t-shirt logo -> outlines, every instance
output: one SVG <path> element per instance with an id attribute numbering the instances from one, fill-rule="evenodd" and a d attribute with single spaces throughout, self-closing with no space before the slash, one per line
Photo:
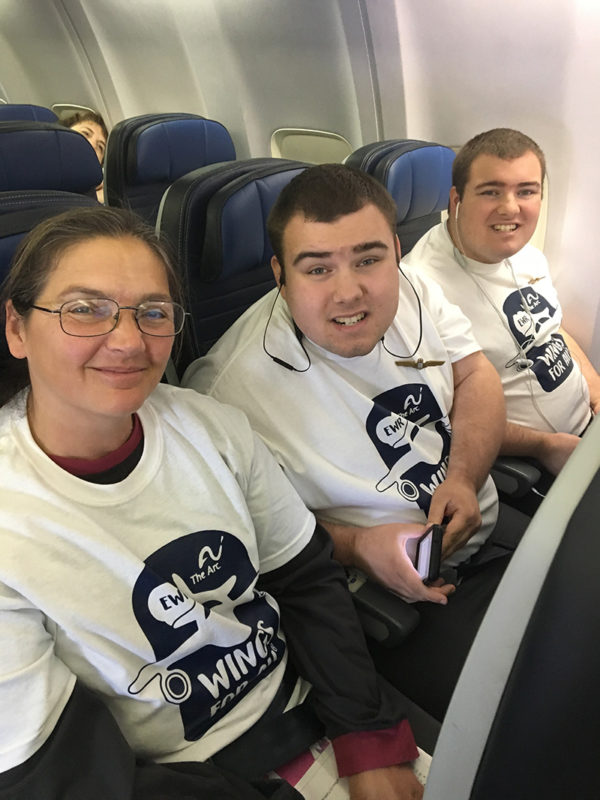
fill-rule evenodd
<path id="1" fill-rule="evenodd" d="M 429 508 L 432 494 L 440 483 L 445 479 L 450 445 L 450 425 L 428 385 L 418 383 L 405 385 L 386 391 L 373 399 L 373 408 L 366 419 L 366 430 L 382 459 L 388 468 L 388 472 L 377 481 L 376 489 L 381 492 L 395 489 L 405 500 L 416 503 L 426 514 Z"/>
<path id="2" fill-rule="evenodd" d="M 516 341 L 527 358 L 527 366 L 535 376 L 544 392 L 551 392 L 563 383 L 573 370 L 572 357 L 563 337 L 558 333 L 547 334 L 548 324 L 556 314 L 556 308 L 531 286 L 527 286 L 519 291 L 514 291 L 504 300 L 503 309 L 510 329 Z M 518 354 L 505 365 L 507 369 L 524 368 L 521 356 Z"/>
<path id="3" fill-rule="evenodd" d="M 169 543 L 146 559 L 146 566 L 134 585 L 132 597 L 133 609 L 137 620 L 153 648 L 156 660 L 143 666 L 129 685 L 129 693 L 156 692 L 157 686 L 165 700 L 179 706 L 186 739 L 196 740 L 229 711 L 265 675 L 272 671 L 284 656 L 285 644 L 279 633 L 279 615 L 265 594 L 253 588 L 257 574 L 242 543 L 230 533 L 211 530 L 189 534 Z"/>

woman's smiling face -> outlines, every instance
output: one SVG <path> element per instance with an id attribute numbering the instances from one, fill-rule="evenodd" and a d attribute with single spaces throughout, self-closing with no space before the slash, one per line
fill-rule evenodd
<path id="1" fill-rule="evenodd" d="M 118 428 L 129 429 L 131 414 L 139 408 L 161 379 L 171 351 L 173 339 L 146 335 L 139 330 L 132 310 L 121 311 L 117 326 L 109 333 L 92 337 L 79 337 L 65 334 L 60 325 L 59 315 L 32 309 L 23 317 L 19 317 L 9 303 L 7 310 L 7 337 L 11 351 L 16 357 L 27 358 L 31 382 L 30 421 L 34 432 L 47 430 L 51 425 L 65 426 L 74 431 Z M 147 244 L 133 237 L 120 238 L 98 237 L 71 246 L 62 254 L 35 303 L 51 309 L 58 309 L 65 301 L 81 298 L 104 297 L 116 300 L 120 306 L 136 306 L 146 300 L 171 300 L 165 265 Z"/>

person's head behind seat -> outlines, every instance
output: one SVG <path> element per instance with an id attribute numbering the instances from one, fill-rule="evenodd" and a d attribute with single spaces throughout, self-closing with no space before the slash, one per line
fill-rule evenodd
<path id="1" fill-rule="evenodd" d="M 267 231 L 276 257 L 281 267 L 281 284 L 285 279 L 285 269 L 283 255 L 283 241 L 286 228 L 293 216 L 302 215 L 306 220 L 327 223 L 360 210 L 366 205 L 372 204 L 383 214 L 394 236 L 396 232 L 397 209 L 393 199 L 384 186 L 362 171 L 340 164 L 322 164 L 306 169 L 288 183 L 281 192 L 270 213 L 267 222 Z"/>
<path id="2" fill-rule="evenodd" d="M 506 128 L 496 128 L 479 134 L 469 140 L 460 150 L 453 163 L 452 172 L 452 183 L 456 190 L 460 199 L 462 200 L 465 187 L 469 180 L 472 162 L 480 155 L 488 155 L 505 160 L 512 160 L 520 157 L 529 152 L 533 152 L 537 157 L 540 163 L 542 172 L 542 184 L 546 173 L 545 156 L 538 144 L 531 138 L 517 130 Z"/>
<path id="3" fill-rule="evenodd" d="M 91 111 L 75 112 L 61 120 L 61 124 L 68 128 L 75 130 L 86 138 L 90 143 L 94 149 L 100 163 L 103 164 L 108 134 L 107 127 L 102 117 L 99 113 Z"/>

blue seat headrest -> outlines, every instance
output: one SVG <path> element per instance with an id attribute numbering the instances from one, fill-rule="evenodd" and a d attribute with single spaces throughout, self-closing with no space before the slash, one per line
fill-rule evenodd
<path id="1" fill-rule="evenodd" d="M 70 192 L 50 191 L 43 190 L 39 191 L 10 191 L 0 192 L 0 284 L 4 281 L 9 271 L 14 254 L 22 238 L 40 222 L 70 209 L 100 205 L 95 198 Z M 10 358 L 3 328 L 0 332 L 0 402 L 2 402 L 3 386 L 6 376 L 6 371 Z"/>
<path id="2" fill-rule="evenodd" d="M 275 285 L 270 263 L 272 252 L 266 229 L 266 221 L 271 208 L 284 185 L 308 165 L 302 162 L 273 158 L 258 158 L 208 165 L 186 174 L 173 183 L 164 195 L 157 225 L 161 237 L 170 241 L 176 253 L 176 262 L 188 291 L 187 304 L 191 317 L 187 340 L 183 345 L 178 367 L 182 370 L 195 358 L 207 352 L 209 348 L 247 308 Z"/>
<path id="3" fill-rule="evenodd" d="M 284 170 L 256 177 L 250 175 L 241 177 L 216 193 L 209 203 L 207 218 L 207 228 L 202 255 L 202 263 L 209 265 L 221 279 L 246 272 L 262 265 L 268 265 L 273 254 L 266 227 L 267 217 L 280 192 L 288 182 L 306 167 L 299 165 Z"/>
<path id="4" fill-rule="evenodd" d="M 200 118 L 189 119 L 169 119 L 148 124 L 135 133 L 130 139 L 130 151 L 127 158 L 127 179 L 133 185 L 138 185 L 161 182 L 170 183 L 183 175 L 207 164 L 235 159 L 235 149 L 230 135 L 224 126 L 217 121 Z"/>
<path id="5" fill-rule="evenodd" d="M 88 141 L 81 134 L 57 124 L 29 122 L 0 122 L 0 191 L 50 189 L 84 194 L 91 191 L 103 181 L 102 170 L 95 153 Z"/>
<path id="6" fill-rule="evenodd" d="M 0 284 L 8 273 L 15 250 L 21 239 L 40 222 L 65 211 L 82 207 L 101 207 L 95 198 L 70 192 L 39 190 L 35 191 L 10 191 L 0 192 Z"/>
<path id="7" fill-rule="evenodd" d="M 0 107 L 0 121 L 27 121 L 50 122 L 57 122 L 58 118 L 56 114 L 48 108 L 36 105 L 28 104 L 2 104 Z"/>
<path id="8" fill-rule="evenodd" d="M 441 212 L 447 207 L 452 180 L 452 165 L 455 155 L 452 149 L 433 142 L 411 139 L 397 139 L 370 143 L 354 151 L 346 161 L 347 165 L 367 172 L 386 187 L 394 199 L 397 209 L 396 226 L 403 254 L 408 253 L 421 236 L 441 221 Z"/>
<path id="9" fill-rule="evenodd" d="M 444 210 L 448 204 L 449 193 L 452 183 L 452 165 L 455 155 L 451 149 L 440 145 L 428 145 L 396 155 L 392 151 L 376 166 L 377 176 L 384 184 L 396 202 L 399 223 Z"/>

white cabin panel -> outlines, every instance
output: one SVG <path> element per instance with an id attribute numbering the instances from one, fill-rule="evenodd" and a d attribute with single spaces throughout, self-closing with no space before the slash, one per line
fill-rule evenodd
<path id="1" fill-rule="evenodd" d="M 100 89 L 80 41 L 62 4 L 35 0 L 0 0 L 0 81 L 5 91 L 7 100 L 12 103 L 31 103 L 48 106 L 66 99 L 96 108 L 105 115 L 107 110 L 103 102 Z"/>
<path id="2" fill-rule="evenodd" d="M 97 74 L 104 72 L 113 85 L 116 99 L 107 101 L 111 108 L 111 121 L 148 112 L 177 110 L 197 113 L 219 120 L 230 130 L 240 157 L 268 155 L 271 133 L 281 127 L 312 128 L 340 133 L 357 148 L 363 141 L 378 138 L 368 33 L 361 1 L 355 0 L 332 2 L 285 0 L 254 0 L 250 3 L 233 0 L 128 0 L 64 0 Z"/>

